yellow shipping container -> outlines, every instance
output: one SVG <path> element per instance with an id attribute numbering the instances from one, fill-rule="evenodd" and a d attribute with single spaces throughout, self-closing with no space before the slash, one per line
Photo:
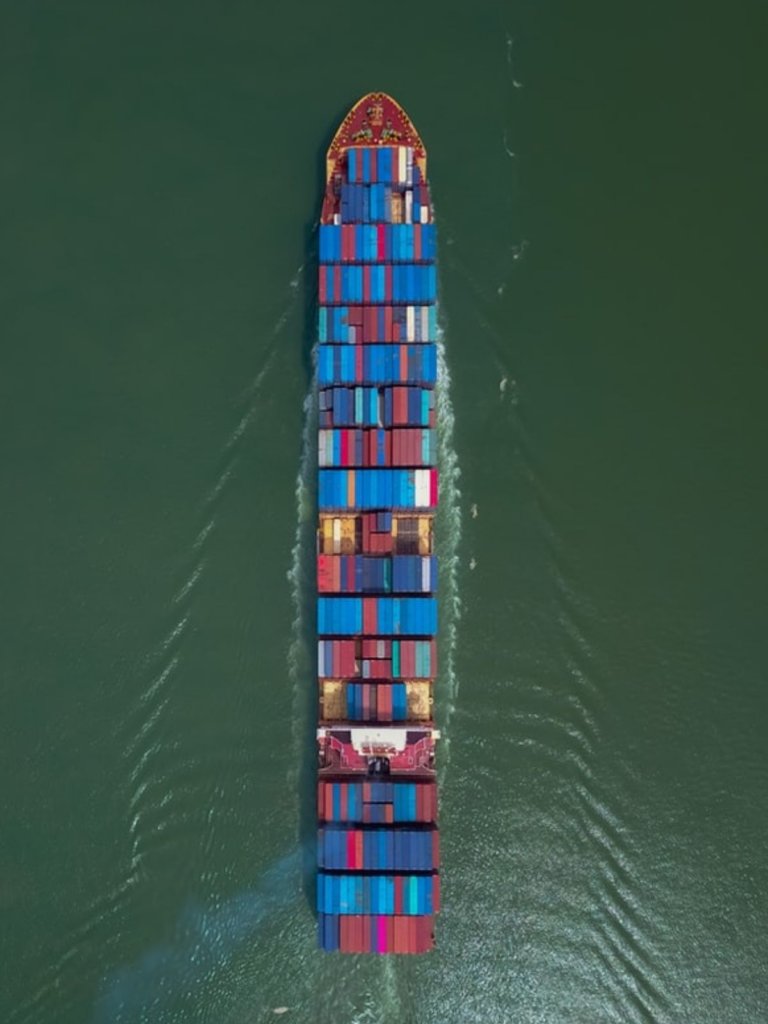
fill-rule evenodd
<path id="1" fill-rule="evenodd" d="M 430 720 L 432 716 L 432 705 L 433 701 L 431 682 L 419 681 L 405 681 L 408 715 L 408 719 L 414 721 Z"/>
<path id="2" fill-rule="evenodd" d="M 418 530 L 419 538 L 419 554 L 423 556 L 428 555 L 432 553 L 433 534 L 432 527 L 432 517 L 427 516 L 423 516 L 419 518 Z"/>
<path id="3" fill-rule="evenodd" d="M 341 536 L 340 553 L 349 555 L 355 554 L 356 548 L 356 521 L 355 517 L 346 517 L 341 520 Z"/>
<path id="4" fill-rule="evenodd" d="M 323 680 L 321 684 L 320 697 L 320 718 L 324 721 L 342 721 L 346 719 L 346 704 L 344 682 L 339 680 Z"/>

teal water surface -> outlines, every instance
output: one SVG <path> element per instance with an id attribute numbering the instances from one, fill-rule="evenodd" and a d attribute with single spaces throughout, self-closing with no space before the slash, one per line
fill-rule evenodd
<path id="1" fill-rule="evenodd" d="M 768 814 L 766 806 L 766 405 L 764 45 L 764 9 L 691 5 L 391 3 L 387 6 L 49 2 L 6 4 L 0 14 L 3 220 L 0 286 L 3 682 L 0 865 L 0 1020 L 13 1024 L 248 1024 L 275 1019 L 341 1024 L 758 1024 L 768 1018 Z M 311 587 L 313 226 L 319 210 L 323 148 L 348 105 L 369 89 L 387 89 L 404 104 L 427 142 L 440 237 L 439 266 L 445 366 L 440 415 L 443 483 L 440 699 L 443 897 L 436 953 L 420 959 L 325 956 L 316 951 L 311 901 L 312 757 Z"/>

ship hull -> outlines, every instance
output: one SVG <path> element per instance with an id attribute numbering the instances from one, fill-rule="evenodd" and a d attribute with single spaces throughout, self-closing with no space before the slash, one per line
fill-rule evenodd
<path id="1" fill-rule="evenodd" d="M 317 573 L 318 689 L 318 939 L 323 950 L 353 953 L 425 953 L 433 948 L 440 890 L 433 690 L 437 673 L 437 561 L 434 550 L 434 521 L 438 500 L 435 385 L 437 376 L 436 239 L 424 144 L 403 109 L 387 95 L 373 92 L 352 106 L 329 146 L 319 236 L 319 298 L 316 376 L 319 406 Z"/>

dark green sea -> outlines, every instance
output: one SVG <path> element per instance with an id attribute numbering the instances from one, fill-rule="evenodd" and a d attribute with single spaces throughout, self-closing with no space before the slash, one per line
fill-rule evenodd
<path id="1" fill-rule="evenodd" d="M 768 542 L 766 297 L 766 5 L 431 1 L 374 5 L 7 0 L 0 12 L 0 522 L 0 1022 L 14 1024 L 254 1024 L 275 1019 L 323 1024 L 756 1024 L 768 1021 Z M 325 145 L 348 106 L 371 88 L 393 93 L 425 137 L 439 229 L 440 310 L 445 360 L 442 401 L 440 772 L 444 907 L 435 954 L 421 958 L 333 957 L 316 952 L 308 862 L 312 855 L 311 468 L 314 239 Z"/>

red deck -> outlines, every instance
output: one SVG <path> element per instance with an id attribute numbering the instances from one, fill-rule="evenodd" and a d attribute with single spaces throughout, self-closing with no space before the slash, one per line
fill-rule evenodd
<path id="1" fill-rule="evenodd" d="M 364 96 L 353 105 L 341 123 L 328 149 L 326 157 L 326 194 L 320 219 L 324 223 L 331 222 L 335 206 L 332 197 L 332 184 L 334 175 L 337 171 L 337 164 L 343 160 L 345 151 L 350 147 L 379 145 L 386 146 L 404 145 L 413 147 L 414 159 L 420 168 L 422 176 L 426 182 L 426 149 L 420 136 L 403 108 L 389 95 L 379 92 L 372 92 Z"/>

